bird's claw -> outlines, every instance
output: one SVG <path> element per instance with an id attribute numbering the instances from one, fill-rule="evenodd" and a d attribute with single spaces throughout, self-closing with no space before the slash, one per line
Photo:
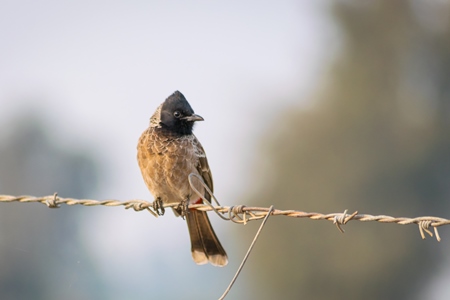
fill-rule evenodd
<path id="1" fill-rule="evenodd" d="M 153 209 L 158 215 L 159 216 L 163 216 L 165 212 L 165 207 L 164 209 L 163 203 L 161 199 L 162 198 L 157 198 L 157 199 L 153 201 L 152 205 Z"/>
<path id="2" fill-rule="evenodd" d="M 189 201 L 188 200 L 184 200 L 180 202 L 177 207 L 174 208 L 174 209 L 178 214 L 179 215 L 184 219 L 185 219 L 185 217 L 188 212 L 188 205 Z"/>

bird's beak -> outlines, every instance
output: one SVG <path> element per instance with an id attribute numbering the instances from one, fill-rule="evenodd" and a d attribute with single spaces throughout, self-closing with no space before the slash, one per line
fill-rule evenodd
<path id="1" fill-rule="evenodd" d="M 196 114 L 192 114 L 192 115 L 184 117 L 181 119 L 192 122 L 198 121 L 202 121 L 205 120 L 201 116 Z"/>

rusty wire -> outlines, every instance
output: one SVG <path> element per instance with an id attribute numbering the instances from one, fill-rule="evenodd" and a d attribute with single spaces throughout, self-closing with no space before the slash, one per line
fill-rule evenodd
<path id="1" fill-rule="evenodd" d="M 314 220 L 327 220 L 333 222 L 342 233 L 343 231 L 341 227 L 350 221 L 392 223 L 402 225 L 414 224 L 418 225 L 422 239 L 425 239 L 426 234 L 433 236 L 433 232 L 429 228 L 433 227 L 437 241 L 441 240 L 438 232 L 437 227 L 450 224 L 450 220 L 443 218 L 431 216 L 424 216 L 412 218 L 402 217 L 395 217 L 384 215 L 378 215 L 360 214 L 356 211 L 351 214 L 347 214 L 347 209 L 342 213 L 332 213 L 326 214 L 314 212 L 307 212 L 295 210 L 287 210 L 273 209 L 271 216 L 282 216 L 298 218 L 306 218 Z M 63 204 L 69 205 L 98 206 L 123 206 L 127 209 L 133 209 L 137 211 L 147 210 L 157 218 L 157 214 L 153 211 L 153 206 L 152 202 L 136 199 L 124 201 L 114 200 L 101 200 L 64 198 L 60 197 L 55 193 L 54 195 L 39 197 L 23 195 L 23 196 L 0 195 L 0 203 L 10 203 L 14 202 L 25 203 L 41 203 L 51 208 L 56 208 Z M 270 208 L 266 207 L 257 207 L 241 205 L 233 206 L 213 206 L 209 204 L 191 204 L 187 208 L 205 211 L 209 211 L 213 210 L 227 217 L 226 219 L 239 224 L 245 224 L 250 221 L 263 219 L 268 213 Z M 165 208 L 178 206 L 178 204 L 163 204 Z"/>
<path id="2" fill-rule="evenodd" d="M 263 227 L 269 216 L 283 216 L 299 218 L 308 218 L 314 220 L 327 220 L 332 222 L 336 225 L 340 232 L 344 232 L 341 226 L 351 221 L 391 223 L 403 225 L 412 224 L 417 224 L 422 240 L 426 237 L 425 233 L 433 237 L 433 234 L 428 228 L 433 227 L 437 241 L 441 240 L 438 232 L 437 227 L 450 224 L 450 220 L 442 218 L 430 216 L 425 216 L 413 218 L 395 217 L 384 215 L 379 215 L 375 216 L 366 214 L 360 214 L 356 211 L 351 214 L 347 214 L 347 209 L 342 213 L 335 213 L 325 214 L 313 212 L 306 212 L 294 210 L 284 210 L 274 209 L 272 204 L 271 208 L 261 207 L 251 207 L 243 205 L 231 206 L 220 206 L 220 204 L 213 194 L 200 177 L 194 174 L 190 174 L 188 179 L 193 191 L 207 204 L 188 204 L 188 208 L 203 211 L 213 211 L 223 219 L 227 220 L 240 224 L 245 224 L 250 221 L 264 219 L 234 277 L 220 299 L 224 299 L 230 290 L 240 273 Z M 58 208 L 62 204 L 70 205 L 97 206 L 124 206 L 126 210 L 131 208 L 137 211 L 146 210 L 158 218 L 158 214 L 153 203 L 144 200 L 134 199 L 126 201 L 110 200 L 105 200 L 101 201 L 89 199 L 60 198 L 55 192 L 53 195 L 40 197 L 28 196 L 22 196 L 0 195 L 0 203 L 10 203 L 14 202 L 25 203 L 40 203 L 44 204 L 50 208 Z M 218 206 L 213 206 L 195 187 L 192 182 L 192 177 L 196 177 Z M 177 202 L 173 204 L 163 204 L 164 208 L 171 207 L 176 208 L 180 206 Z"/>

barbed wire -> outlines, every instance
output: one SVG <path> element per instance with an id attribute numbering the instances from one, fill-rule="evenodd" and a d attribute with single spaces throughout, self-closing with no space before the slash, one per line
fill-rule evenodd
<path id="1" fill-rule="evenodd" d="M 197 174 L 190 174 L 188 179 L 192 189 L 206 204 L 194 204 L 178 203 L 168 204 L 160 203 L 160 201 L 150 202 L 144 200 L 134 199 L 126 201 L 112 200 L 102 200 L 63 198 L 59 197 L 56 192 L 52 195 L 40 197 L 30 196 L 22 196 L 0 195 L 0 203 L 11 203 L 15 202 L 24 203 L 39 203 L 44 204 L 50 208 L 58 208 L 62 204 L 71 205 L 96 206 L 122 206 L 126 209 L 133 209 L 136 211 L 141 211 L 146 210 L 156 217 L 164 212 L 164 208 L 172 207 L 178 211 L 183 204 L 185 209 L 196 209 L 202 211 L 213 211 L 223 219 L 240 224 L 246 224 L 250 221 L 264 219 L 259 228 L 242 262 L 226 290 L 219 299 L 224 299 L 227 295 L 239 275 L 253 248 L 269 216 L 283 216 L 299 218 L 308 218 L 314 220 L 326 220 L 331 221 L 336 225 L 340 232 L 344 232 L 341 226 L 346 224 L 351 221 L 390 223 L 403 225 L 414 224 L 418 225 L 422 239 L 426 238 L 425 232 L 432 237 L 434 235 L 428 228 L 433 227 L 437 241 L 441 241 L 437 227 L 450 224 L 450 220 L 442 218 L 430 216 L 425 216 L 413 218 L 399 217 L 395 217 L 384 215 L 378 215 L 360 214 L 356 211 L 351 214 L 347 214 L 347 209 L 342 213 L 334 213 L 326 214 L 314 212 L 306 212 L 295 210 L 284 210 L 274 209 L 273 204 L 270 208 L 240 205 L 234 206 L 221 206 L 210 189 Z M 204 194 L 198 191 L 192 181 L 195 176 L 217 205 L 213 206 L 209 200 L 205 198 Z"/>
<path id="2" fill-rule="evenodd" d="M 178 211 L 184 208 L 183 213 L 189 209 L 196 209 L 202 211 L 213 211 L 224 220 L 230 221 L 240 224 L 246 224 L 250 221 L 264 219 L 261 224 L 242 262 L 226 290 L 219 299 L 224 299 L 227 295 L 240 273 L 252 250 L 269 216 L 283 216 L 299 218 L 308 218 L 314 220 L 326 220 L 331 221 L 336 225 L 340 232 L 344 232 L 341 226 L 346 224 L 351 221 L 390 223 L 403 225 L 414 224 L 418 225 L 422 239 L 426 238 L 425 232 L 432 237 L 434 235 L 428 228 L 433 227 L 437 241 L 441 241 L 437 227 L 450 224 L 450 220 L 442 218 L 430 216 L 425 216 L 413 218 L 399 217 L 395 217 L 384 215 L 378 215 L 360 214 L 356 211 L 351 214 L 347 214 L 347 209 L 342 213 L 333 213 L 327 214 L 312 212 L 306 212 L 295 210 L 284 210 L 274 209 L 273 205 L 268 208 L 264 207 L 257 207 L 241 205 L 233 206 L 221 206 L 215 196 L 199 175 L 195 174 L 189 174 L 188 179 L 191 188 L 198 197 L 202 199 L 204 204 L 187 204 L 187 202 L 167 204 L 160 201 L 149 202 L 144 200 L 134 199 L 126 201 L 112 200 L 102 200 L 63 198 L 59 197 L 56 192 L 52 195 L 40 197 L 30 196 L 22 196 L 0 195 L 0 203 L 11 203 L 15 202 L 24 203 L 39 203 L 44 204 L 50 208 L 58 208 L 62 204 L 71 205 L 96 206 L 122 206 L 126 209 L 133 209 L 136 211 L 141 211 L 146 210 L 156 217 L 163 214 L 165 208 L 171 207 Z M 192 182 L 193 178 L 197 178 L 199 182 L 210 197 L 206 199 L 205 194 L 200 192 Z M 212 199 L 217 205 L 214 207 L 209 199 Z"/>
<path id="3" fill-rule="evenodd" d="M 270 213 L 271 216 L 282 216 L 298 218 L 307 218 L 313 220 L 327 220 L 333 222 L 342 233 L 344 231 L 341 226 L 346 224 L 350 221 L 392 223 L 402 225 L 417 224 L 419 229 L 422 239 L 426 237 L 425 233 L 432 237 L 433 233 L 430 229 L 432 226 L 437 240 L 441 241 L 437 228 L 438 227 L 450 224 L 450 220 L 443 218 L 431 216 L 422 216 L 413 218 L 401 217 L 394 217 L 386 215 L 380 215 L 360 214 L 356 211 L 348 215 L 346 210 L 342 213 L 331 213 L 327 214 L 315 212 L 307 212 L 296 210 L 287 210 L 273 209 Z M 122 206 L 126 209 L 132 209 L 136 211 L 149 211 L 153 216 L 158 217 L 155 211 L 153 202 L 137 199 L 123 201 L 108 199 L 110 200 L 103 200 L 64 198 L 60 197 L 56 194 L 46 196 L 38 197 L 26 195 L 19 196 L 5 195 L 0 195 L 0 203 L 11 203 L 15 202 L 24 203 L 39 203 L 44 204 L 50 208 L 58 208 L 62 204 L 71 206 L 75 205 L 90 206 L 106 206 L 113 207 Z M 263 219 L 271 209 L 267 207 L 258 207 L 241 205 L 231 206 L 213 206 L 209 204 L 189 204 L 188 208 L 203 211 L 214 211 L 223 218 L 239 224 L 245 224 L 251 221 Z M 174 207 L 179 207 L 179 204 L 163 204 L 164 208 Z"/>

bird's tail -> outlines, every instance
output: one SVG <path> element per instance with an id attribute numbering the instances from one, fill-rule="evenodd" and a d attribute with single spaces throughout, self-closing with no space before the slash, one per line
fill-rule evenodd
<path id="1" fill-rule="evenodd" d="M 221 267 L 226 265 L 228 261 L 227 255 L 216 235 L 212 227 L 206 212 L 192 209 L 186 214 L 186 221 L 187 223 L 191 241 L 191 249 L 193 260 L 198 264 L 205 264 L 209 261 L 212 265 Z"/>

